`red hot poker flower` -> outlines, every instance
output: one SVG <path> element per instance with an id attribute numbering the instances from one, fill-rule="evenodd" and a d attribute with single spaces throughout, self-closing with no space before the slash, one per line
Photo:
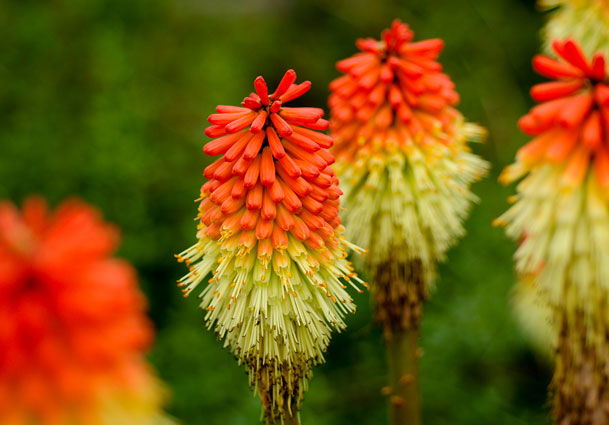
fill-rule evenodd
<path id="1" fill-rule="evenodd" d="M 0 347 L 0 423 L 8 425 L 29 423 L 66 425 L 76 423 L 102 425 L 147 418 L 153 423 L 160 423 L 159 402 L 159 388 L 144 362 L 143 351 L 149 346 L 152 335 L 150 325 L 144 313 L 145 301 L 137 289 L 135 272 L 126 262 L 110 257 L 119 240 L 117 230 L 102 220 L 96 210 L 78 201 L 65 202 L 54 214 L 49 213 L 43 200 L 34 197 L 26 202 L 21 213 L 10 203 L 0 203 Z"/>
<path id="2" fill-rule="evenodd" d="M 462 224 L 475 197 L 469 186 L 485 174 L 488 164 L 472 153 L 466 142 L 480 138 L 485 132 L 480 127 L 465 122 L 463 116 L 453 107 L 460 101 L 454 85 L 437 60 L 444 43 L 439 39 L 414 41 L 414 32 L 405 24 L 396 19 L 388 30 L 383 31 L 380 41 L 370 38 L 357 40 L 356 44 L 360 52 L 337 63 L 337 70 L 344 74 L 330 83 L 331 133 L 335 138 L 336 169 L 345 193 L 345 209 L 342 217 L 345 223 L 347 237 L 370 251 L 365 260 L 375 286 L 375 319 L 382 324 L 387 341 L 399 345 L 406 332 L 419 327 L 423 303 L 433 282 L 437 263 L 445 258 L 445 253 L 465 231 Z M 406 389 L 394 386 L 396 400 L 407 396 Z M 410 414 L 417 411 L 417 401 L 408 399 Z M 393 403 L 395 417 L 400 418 L 405 410 Z M 412 382 L 408 388 L 417 388 Z"/>
<path id="3" fill-rule="evenodd" d="M 396 19 L 388 30 L 383 31 L 380 41 L 370 38 L 357 40 L 356 44 L 360 52 L 337 63 L 337 69 L 344 74 L 330 83 L 331 133 L 337 142 L 333 150 L 337 159 L 336 169 L 346 195 L 344 218 L 347 238 L 371 251 L 366 257 L 367 266 L 381 277 L 375 278 L 398 282 L 386 272 L 389 263 L 395 275 L 403 269 L 413 268 L 423 278 L 415 279 L 422 287 L 408 292 L 424 298 L 434 277 L 437 262 L 444 260 L 446 251 L 464 232 L 462 222 L 475 198 L 470 189 L 471 183 L 485 175 L 487 163 L 473 154 L 466 142 L 479 139 L 485 134 L 482 128 L 467 122 L 454 106 L 460 101 L 454 85 L 437 60 L 444 44 L 440 38 L 414 42 L 414 32 L 405 24 Z M 410 315 L 400 303 L 390 310 L 402 317 L 411 317 L 416 325 L 419 313 Z M 384 312 L 379 309 L 377 315 L 382 322 L 390 322 Z M 403 303 L 413 301 L 402 296 Z M 378 305 L 387 303 L 379 300 Z"/>
<path id="4" fill-rule="evenodd" d="M 338 216 L 340 191 L 337 178 L 331 167 L 335 157 L 328 151 L 334 139 L 318 131 L 329 128 L 322 109 L 284 106 L 310 89 L 310 82 L 295 84 L 296 73 L 289 69 L 275 91 L 270 93 L 263 77 L 255 78 L 255 92 L 244 99 L 241 107 L 217 106 L 217 113 L 210 116 L 206 134 L 214 139 L 203 148 L 207 155 L 223 155 L 204 170 L 204 176 L 209 179 L 201 189 L 198 243 L 177 257 L 189 265 L 191 272 L 180 281 L 186 295 L 195 289 L 210 272 L 214 274 L 201 296 L 209 327 L 214 329 L 248 369 L 250 381 L 260 395 L 269 422 L 295 415 L 313 364 L 322 361 L 332 330 L 344 328 L 343 315 L 354 310 L 354 303 L 339 279 L 360 282 L 347 260 L 345 248 L 351 246 L 342 236 L 343 228 Z"/>
<path id="5" fill-rule="evenodd" d="M 517 275 L 521 281 L 532 280 L 542 302 L 551 306 L 556 343 L 554 349 L 557 360 L 552 386 L 554 420 L 559 424 L 607 423 L 609 397 L 604 384 L 608 378 L 606 354 L 609 346 L 607 306 L 609 282 L 609 271 L 606 265 L 609 258 L 609 207 L 608 200 L 609 176 L 609 77 L 604 57 L 600 52 L 589 59 L 574 40 L 554 41 L 552 45 L 558 59 L 541 56 L 534 57 L 533 66 L 537 72 L 554 80 L 536 85 L 531 90 L 532 97 L 540 103 L 519 120 L 521 131 L 534 138 L 517 152 L 515 163 L 504 169 L 501 180 L 506 183 L 524 177 L 517 186 L 517 194 L 511 198 L 515 204 L 496 220 L 496 224 L 505 225 L 508 236 L 521 241 L 514 256 Z"/>
<path id="6" fill-rule="evenodd" d="M 541 55 L 536 56 L 533 60 L 534 69 L 539 73 L 555 80 L 534 86 L 531 90 L 532 98 L 541 103 L 520 119 L 519 126 L 525 134 L 536 137 L 518 151 L 516 164 L 507 168 L 502 176 L 502 180 L 506 182 L 515 180 L 534 167 L 544 164 L 564 164 L 563 184 L 574 186 L 579 185 L 587 174 L 589 167 L 593 166 L 599 186 L 604 189 L 609 188 L 609 84 L 604 56 L 598 52 L 591 60 L 587 59 L 575 41 L 554 41 L 553 48 L 559 58 L 558 60 Z"/>

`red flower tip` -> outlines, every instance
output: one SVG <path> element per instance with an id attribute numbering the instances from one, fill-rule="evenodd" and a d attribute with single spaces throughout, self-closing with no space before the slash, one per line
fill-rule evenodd
<path id="1" fill-rule="evenodd" d="M 399 52 L 403 44 L 409 42 L 413 39 L 414 35 L 413 31 L 410 30 L 409 26 L 403 23 L 398 19 L 393 21 L 391 28 L 383 31 L 381 36 L 385 44 L 385 49 L 389 52 Z"/>
<path id="2" fill-rule="evenodd" d="M 295 82 L 296 78 L 296 74 L 294 70 L 290 68 L 285 74 L 274 93 L 273 94 L 273 98 L 278 98 L 284 94 L 291 86 Z"/>
<path id="3" fill-rule="evenodd" d="M 556 40 L 551 44 L 559 59 L 554 59 L 541 55 L 534 56 L 533 67 L 538 73 L 556 80 L 535 85 L 531 90 L 532 98 L 541 103 L 519 120 L 519 126 L 524 133 L 536 137 L 519 151 L 519 157 L 530 165 L 545 160 L 554 162 L 568 161 L 566 176 L 577 184 L 585 175 L 589 165 L 593 163 L 598 168 L 607 166 L 605 159 L 609 154 L 609 84 L 604 56 L 599 52 L 589 61 L 575 41 L 570 39 L 563 41 Z M 596 169 L 600 184 L 607 186 L 609 182 L 603 176 L 609 175 L 609 170 Z"/>
<path id="4" fill-rule="evenodd" d="M 332 132 L 341 144 L 336 149 L 337 153 L 343 148 L 353 151 L 348 145 L 356 146 L 355 141 L 386 140 L 390 138 L 403 141 L 437 139 L 438 129 L 449 135 L 455 132 L 454 120 L 456 112 L 452 107 L 458 103 L 459 97 L 449 77 L 441 72 L 443 67 L 436 61 L 443 47 L 443 40 L 433 39 L 414 42 L 414 32 L 405 24 L 396 19 L 389 29 L 382 32 L 381 40 L 367 39 L 358 40 L 356 44 L 361 52 L 338 62 L 336 68 L 345 75 L 331 82 L 330 87 L 332 94 L 329 101 L 332 117 Z M 442 142 L 450 143 L 455 138 L 445 137 Z"/>
<path id="5" fill-rule="evenodd" d="M 605 59 L 601 53 L 597 53 L 593 58 L 592 61 L 588 61 L 578 44 L 573 39 L 568 39 L 564 41 L 556 40 L 552 43 L 553 50 L 563 62 L 541 55 L 535 56 L 533 60 L 533 67 L 539 73 L 550 78 L 585 78 L 597 80 L 602 80 L 606 77 Z"/>
<path id="6" fill-rule="evenodd" d="M 262 76 L 258 76 L 255 80 L 254 84 L 256 92 L 260 99 L 262 104 L 266 106 L 269 105 L 270 99 L 269 101 L 268 90 L 265 80 Z"/>
<path id="7" fill-rule="evenodd" d="M 262 131 L 266 126 L 273 127 L 281 137 L 286 137 L 292 134 L 294 126 L 301 126 L 314 130 L 325 130 L 328 126 L 328 121 L 321 119 L 324 110 L 316 108 L 284 108 L 284 104 L 306 93 L 310 88 L 310 82 L 306 81 L 300 84 L 295 84 L 296 74 L 294 70 L 290 69 L 285 74 L 275 91 L 269 96 L 267 84 L 262 76 L 257 77 L 254 82 L 255 92 L 246 97 L 241 104 L 243 107 L 220 105 L 216 108 L 217 113 L 209 116 L 208 120 L 212 125 L 205 130 L 205 134 L 212 139 L 240 132 L 249 127 L 250 132 L 256 134 Z M 224 153 L 237 139 L 226 137 L 215 141 L 205 146 L 204 150 L 207 155 L 216 155 Z"/>
<path id="8" fill-rule="evenodd" d="M 224 155 L 205 169 L 204 176 L 210 180 L 201 189 L 203 197 L 200 207 L 202 223 L 206 226 L 205 234 L 216 240 L 226 232 L 253 232 L 256 239 L 268 242 L 272 248 L 285 248 L 288 231 L 294 237 L 316 247 L 323 245 L 332 246 L 336 244 L 334 230 L 341 222 L 337 220 L 339 188 L 330 165 L 335 161 L 328 149 L 334 144 L 331 137 L 318 131 L 328 129 L 328 121 L 322 119 L 324 112 L 321 108 L 301 107 L 285 107 L 286 103 L 304 94 L 310 87 L 309 81 L 297 85 L 295 70 L 288 70 L 273 93 L 269 94 L 267 85 L 262 77 L 257 77 L 254 84 L 256 92 L 249 95 L 242 103 L 243 107 L 219 106 L 209 118 L 211 125 L 205 132 L 214 139 L 202 148 L 207 155 Z M 312 220 L 311 215 L 321 216 Z"/>

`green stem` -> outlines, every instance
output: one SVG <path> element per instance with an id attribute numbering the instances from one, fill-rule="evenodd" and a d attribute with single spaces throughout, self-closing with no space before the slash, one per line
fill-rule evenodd
<path id="1" fill-rule="evenodd" d="M 412 325 L 409 329 L 399 332 L 395 332 L 386 337 L 386 348 L 389 373 L 390 425 L 421 425 L 421 412 L 418 375 L 418 338 L 419 332 L 418 327 Z"/>

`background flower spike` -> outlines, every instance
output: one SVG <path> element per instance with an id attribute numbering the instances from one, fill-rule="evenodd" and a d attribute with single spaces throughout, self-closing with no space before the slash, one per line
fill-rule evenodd
<path id="1" fill-rule="evenodd" d="M 520 285 L 534 285 L 541 303 L 548 303 L 553 313 L 550 341 L 557 342 L 554 377 L 551 386 L 554 419 L 557 424 L 592 424 L 609 423 L 609 395 L 605 384 L 608 380 L 609 320 L 606 307 L 609 300 L 609 124 L 609 109 L 604 94 L 609 88 L 606 69 L 594 64 L 604 64 L 602 52 L 592 57 L 584 54 L 577 42 L 569 40 L 552 42 L 556 59 L 540 56 L 534 57 L 533 64 L 538 73 L 555 78 L 556 82 L 538 84 L 530 92 L 541 103 L 533 108 L 519 122 L 520 129 L 534 138 L 517 152 L 515 163 L 503 170 L 501 182 L 509 183 L 524 177 L 518 185 L 513 206 L 498 219 L 496 223 L 505 225 L 507 235 L 520 242 L 515 254 L 516 270 Z"/>
<path id="2" fill-rule="evenodd" d="M 328 165 L 335 161 L 328 149 L 332 144 L 332 139 L 319 131 L 329 127 L 320 108 L 288 107 L 283 105 L 309 91 L 310 82 L 295 84 L 296 74 L 290 69 L 271 95 L 264 78 L 255 79 L 255 92 L 244 99 L 243 108 L 223 107 L 209 117 L 211 125 L 205 133 L 216 138 L 204 147 L 206 154 L 224 155 L 204 171 L 210 180 L 202 186 L 197 243 L 176 257 L 191 269 L 179 283 L 186 296 L 201 285 L 201 308 L 206 311 L 205 320 L 248 371 L 251 386 L 261 398 L 267 423 L 297 423 L 300 405 L 313 365 L 322 362 L 332 332 L 344 329 L 344 315 L 355 311 L 355 306 L 342 279 L 357 292 L 361 283 L 347 259 L 347 248 L 363 251 L 345 240 L 338 213 L 340 192 L 334 171 Z"/>
<path id="3" fill-rule="evenodd" d="M 484 138 L 485 130 L 473 124 L 467 123 L 454 107 L 459 101 L 454 85 L 437 61 L 444 44 L 440 39 L 414 41 L 414 32 L 405 24 L 396 19 L 388 30 L 383 31 L 381 40 L 368 39 L 358 40 L 356 45 L 362 51 L 337 63 L 337 68 L 343 75 L 330 83 L 331 133 L 335 140 L 336 167 L 345 196 L 344 218 L 347 237 L 370 251 L 364 258 L 372 280 L 376 320 L 382 324 L 388 345 L 389 366 L 392 371 L 392 399 L 411 398 L 403 403 L 392 402 L 393 423 L 418 423 L 420 419 L 407 419 L 419 415 L 415 381 L 406 386 L 399 383 L 403 373 L 416 374 L 416 346 L 422 306 L 432 284 L 437 262 L 442 261 L 446 251 L 464 232 L 462 223 L 475 196 L 469 186 L 487 172 L 488 164 L 470 151 L 466 141 L 477 141 Z"/>

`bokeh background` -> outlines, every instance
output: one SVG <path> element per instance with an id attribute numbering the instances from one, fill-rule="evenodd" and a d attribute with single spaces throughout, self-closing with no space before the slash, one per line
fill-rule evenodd
<path id="1" fill-rule="evenodd" d="M 473 188 L 481 199 L 467 223 L 468 234 L 441 268 L 436 291 L 426 306 L 423 323 L 422 392 L 426 425 L 547 424 L 546 387 L 551 375 L 547 364 L 533 352 L 513 316 L 509 303 L 513 278 L 511 257 L 514 246 L 490 222 L 507 207 L 506 198 L 513 189 L 500 187 L 495 178 L 525 140 L 516 127 L 516 120 L 531 104 L 527 88 L 539 80 L 531 71 L 530 60 L 540 44 L 539 31 L 544 19 L 532 0 L 329 0 L 202 0 L 48 0 L 0 0 L 0 198 L 19 202 L 34 192 L 55 203 L 74 194 L 101 208 L 107 218 L 121 226 L 124 240 L 119 255 L 133 262 L 139 270 L 142 288 L 150 299 L 150 313 L 159 335 L 149 357 L 174 394 L 168 410 L 186 425 L 237 425 L 258 423 L 259 402 L 251 397 L 244 372 L 204 327 L 195 296 L 185 301 L 174 283 L 185 271 L 172 256 L 194 242 L 196 204 L 204 167 L 209 161 L 202 152 L 206 119 L 217 104 L 238 104 L 252 89 L 255 76 L 262 74 L 273 87 L 288 68 L 295 68 L 300 80 L 311 79 L 313 87 L 303 100 L 310 106 L 326 107 L 327 84 L 338 75 L 333 63 L 355 52 L 354 39 L 363 36 L 376 36 L 396 18 L 404 19 L 415 30 L 417 38 L 441 37 L 447 42 L 441 61 L 462 95 L 461 109 L 467 117 L 489 128 L 488 142 L 474 149 L 493 164 L 491 175 Z M 368 294 L 356 297 L 359 314 L 348 318 L 349 331 L 334 338 L 325 364 L 317 369 L 302 412 L 306 425 L 378 424 L 386 421 L 385 401 L 380 390 L 385 381 L 382 336 L 371 320 Z"/>

